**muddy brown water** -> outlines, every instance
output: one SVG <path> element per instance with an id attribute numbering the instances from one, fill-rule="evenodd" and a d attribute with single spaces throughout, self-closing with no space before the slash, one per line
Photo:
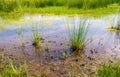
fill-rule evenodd
<path id="1" fill-rule="evenodd" d="M 8 55 L 9 54 L 12 54 L 16 52 L 20 54 L 22 54 L 26 55 L 29 60 L 36 59 L 36 56 L 38 56 L 37 59 L 38 61 L 40 57 L 41 59 L 41 55 L 45 60 L 49 61 L 53 59 L 55 60 L 59 60 L 64 50 L 63 44 L 64 45 L 65 43 L 67 54 L 69 55 L 71 51 L 70 48 L 67 32 L 66 28 L 67 26 L 65 25 L 69 24 L 72 26 L 75 22 L 75 24 L 79 24 L 79 21 L 83 19 L 84 17 L 75 16 L 71 17 L 67 16 L 51 16 L 33 15 L 24 15 L 18 20 L 5 20 L 1 19 L 0 22 L 0 49 L 6 51 Z M 92 17 L 89 17 L 87 21 L 87 22 L 91 23 L 89 25 L 89 29 L 86 40 L 89 40 L 84 49 L 85 54 L 88 56 L 94 56 L 102 58 L 111 58 L 115 56 L 118 56 L 119 59 L 120 55 L 120 32 L 116 32 L 108 31 L 106 28 L 109 26 L 114 25 L 117 23 L 113 21 L 117 20 L 115 19 L 116 15 L 112 14 L 113 15 L 109 15 L 101 17 L 96 18 Z M 41 49 L 35 49 L 33 45 L 32 44 L 32 38 L 33 30 L 36 26 L 41 36 L 41 41 L 42 45 Z M 19 45 L 20 39 L 19 35 L 17 34 L 17 30 L 19 29 L 21 28 L 22 33 L 24 41 L 24 47 L 22 50 Z M 46 44 L 47 41 L 48 43 L 49 51 L 47 51 L 45 50 Z M 45 57 L 46 56 L 48 57 Z"/>

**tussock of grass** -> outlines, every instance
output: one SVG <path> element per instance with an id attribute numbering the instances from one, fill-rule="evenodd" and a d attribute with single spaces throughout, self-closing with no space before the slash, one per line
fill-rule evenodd
<path id="1" fill-rule="evenodd" d="M 88 29 L 88 25 L 86 24 L 86 20 L 81 20 L 79 24 L 77 25 L 73 25 L 71 28 L 68 24 L 68 34 L 70 43 L 72 50 L 79 51 L 79 50 L 83 50 L 83 49 L 85 45 L 86 33 L 87 35 Z"/>
<path id="2" fill-rule="evenodd" d="M 41 44 L 40 40 L 40 36 L 37 26 L 34 30 L 32 38 L 33 38 L 33 45 L 38 48 L 40 48 Z"/>

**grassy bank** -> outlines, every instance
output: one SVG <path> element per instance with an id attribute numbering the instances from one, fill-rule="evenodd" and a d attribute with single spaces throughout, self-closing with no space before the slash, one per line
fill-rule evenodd
<path id="1" fill-rule="evenodd" d="M 99 16 L 103 15 L 108 14 L 116 13 L 117 9 L 120 8 L 120 1 L 118 0 L 104 0 L 100 1 L 98 0 L 75 0 L 77 1 L 71 0 L 1 0 L 0 3 L 0 16 L 2 16 L 4 18 L 17 18 L 26 13 L 35 14 L 53 15 L 77 15 L 94 16 Z"/>
<path id="2" fill-rule="evenodd" d="M 9 12 L 14 11 L 14 9 L 16 9 L 25 7 L 30 8 L 30 7 L 35 8 L 42 8 L 50 6 L 62 6 L 70 8 L 77 8 L 90 9 L 104 7 L 106 7 L 111 4 L 116 3 L 120 4 L 120 0 L 0 0 L 0 11 Z"/>
<path id="3" fill-rule="evenodd" d="M 106 14 L 116 13 L 117 10 L 120 6 L 119 7 L 116 3 L 115 5 L 111 5 L 106 8 L 102 8 L 90 9 L 85 9 L 87 10 L 83 9 L 73 8 L 62 7 L 58 7 L 54 6 L 56 7 L 52 7 L 38 8 L 24 8 L 16 10 L 19 12 L 26 13 L 37 13 L 46 14 L 61 15 L 67 14 L 70 15 L 77 15 L 75 14 L 79 15 L 77 14 L 85 15 L 89 15 L 96 16 Z"/>
<path id="4" fill-rule="evenodd" d="M 108 14 L 112 14 L 116 13 L 116 12 L 120 6 L 118 6 L 117 4 L 111 7 L 103 8 L 90 9 L 84 10 L 86 9 L 71 8 L 63 7 L 59 6 L 61 7 L 56 6 L 58 7 L 54 6 L 56 7 L 51 7 L 37 8 L 27 8 L 17 9 L 12 12 L 0 12 L 0 16 L 4 18 L 17 18 L 24 14 L 28 13 L 31 14 L 36 14 L 51 15 L 71 15 L 69 16 L 73 15 L 77 15 L 92 16 L 96 16 L 94 17 L 99 16 L 100 16 Z"/>

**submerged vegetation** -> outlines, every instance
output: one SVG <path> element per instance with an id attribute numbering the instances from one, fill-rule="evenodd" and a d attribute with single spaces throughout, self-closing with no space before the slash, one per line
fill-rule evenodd
<path id="1" fill-rule="evenodd" d="M 86 35 L 88 31 L 88 24 L 86 24 L 86 21 L 88 20 L 81 20 L 79 24 L 75 25 L 75 24 L 72 26 L 68 25 L 68 35 L 71 47 L 73 51 L 75 50 L 76 51 L 83 50 L 84 47 L 86 42 Z"/>

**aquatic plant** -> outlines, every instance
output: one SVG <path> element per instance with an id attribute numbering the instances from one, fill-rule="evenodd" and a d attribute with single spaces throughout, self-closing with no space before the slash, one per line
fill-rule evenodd
<path id="1" fill-rule="evenodd" d="M 84 39 L 86 39 L 86 35 L 88 31 L 88 24 L 86 24 L 86 20 L 81 20 L 79 24 L 77 25 L 73 24 L 75 25 L 71 25 L 74 27 L 70 27 L 68 24 L 68 35 L 71 47 L 72 50 L 75 51 L 83 50 L 83 49 L 85 45 L 86 40 Z"/>
<path id="2" fill-rule="evenodd" d="M 103 65 L 99 66 L 101 67 L 99 68 L 97 74 L 98 72 L 98 77 L 119 77 L 120 75 L 120 62 L 116 62 L 118 63 L 107 63 Z"/>
<path id="3" fill-rule="evenodd" d="M 33 45 L 37 46 L 35 47 L 40 47 L 40 36 L 38 32 L 36 30 L 35 33 L 33 35 Z"/>
<path id="4" fill-rule="evenodd" d="M 28 77 L 27 72 L 27 66 L 25 62 L 23 65 L 16 66 L 11 62 L 7 64 L 4 64 L 4 65 L 0 74 L 0 77 Z"/>
<path id="5" fill-rule="evenodd" d="M 35 47 L 40 48 L 41 44 L 40 39 L 40 34 L 37 27 L 35 27 L 32 38 L 33 38 L 33 44 Z"/>

